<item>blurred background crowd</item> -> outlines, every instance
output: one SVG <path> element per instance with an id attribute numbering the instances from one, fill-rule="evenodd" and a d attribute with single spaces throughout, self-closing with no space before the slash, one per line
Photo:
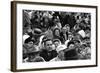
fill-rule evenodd
<path id="1" fill-rule="evenodd" d="M 89 13 L 71 12 L 52 11 L 47 11 L 29 10 L 23 10 L 23 62 L 38 62 L 59 61 L 76 60 L 82 60 L 91 59 L 91 14 Z"/>

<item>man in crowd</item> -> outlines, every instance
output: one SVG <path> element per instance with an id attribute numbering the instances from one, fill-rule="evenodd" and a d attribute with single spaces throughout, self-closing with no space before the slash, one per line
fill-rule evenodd
<path id="1" fill-rule="evenodd" d="M 45 50 L 44 48 L 40 53 L 40 56 L 44 58 L 45 61 L 49 61 L 55 57 L 57 56 L 57 54 L 56 50 L 53 49 L 53 43 L 51 39 L 47 39 L 45 40 L 44 41 L 44 46 Z"/>

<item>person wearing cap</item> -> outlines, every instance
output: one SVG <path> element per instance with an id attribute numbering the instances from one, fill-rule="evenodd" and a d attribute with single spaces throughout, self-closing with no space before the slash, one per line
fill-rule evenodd
<path id="1" fill-rule="evenodd" d="M 57 54 L 56 50 L 53 49 L 53 43 L 51 39 L 47 39 L 45 40 L 44 41 L 44 49 L 42 49 L 41 53 L 40 51 L 40 56 L 44 58 L 45 61 L 49 61 L 55 57 L 57 56 Z"/>
<path id="2" fill-rule="evenodd" d="M 56 50 L 58 54 L 57 57 L 56 57 L 49 61 L 52 61 L 50 62 L 57 61 L 64 61 L 65 59 L 65 55 L 64 57 L 65 52 L 64 52 L 66 48 L 66 46 L 64 45 L 59 45 Z"/>

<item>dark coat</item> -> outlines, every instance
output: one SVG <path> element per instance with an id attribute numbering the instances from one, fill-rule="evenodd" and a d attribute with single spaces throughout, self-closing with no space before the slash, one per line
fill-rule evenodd
<path id="1" fill-rule="evenodd" d="M 43 50 L 40 52 L 40 56 L 44 58 L 45 61 L 49 61 L 55 57 L 57 56 L 57 52 L 54 50 L 51 51 Z"/>
<path id="2" fill-rule="evenodd" d="M 77 60 L 78 58 L 78 54 L 76 50 L 77 49 L 68 49 L 65 53 L 65 59 L 68 60 Z"/>

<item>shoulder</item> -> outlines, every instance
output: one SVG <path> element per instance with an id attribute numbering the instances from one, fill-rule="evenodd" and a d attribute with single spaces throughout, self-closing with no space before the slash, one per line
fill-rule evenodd
<path id="1" fill-rule="evenodd" d="M 54 52 L 54 53 L 58 51 L 54 50 L 50 51 L 53 52 Z"/>
<path id="2" fill-rule="evenodd" d="M 47 50 L 41 50 L 40 53 L 40 55 L 45 55 L 47 52 Z"/>
<path id="3" fill-rule="evenodd" d="M 56 57 L 52 59 L 51 58 L 50 62 L 57 61 L 57 57 Z"/>
<path id="4" fill-rule="evenodd" d="M 39 56 L 33 59 L 35 60 L 33 61 L 38 62 L 44 62 L 45 60 L 41 57 Z"/>
<path id="5" fill-rule="evenodd" d="M 47 50 L 43 49 L 42 48 L 41 52 L 47 52 Z"/>

